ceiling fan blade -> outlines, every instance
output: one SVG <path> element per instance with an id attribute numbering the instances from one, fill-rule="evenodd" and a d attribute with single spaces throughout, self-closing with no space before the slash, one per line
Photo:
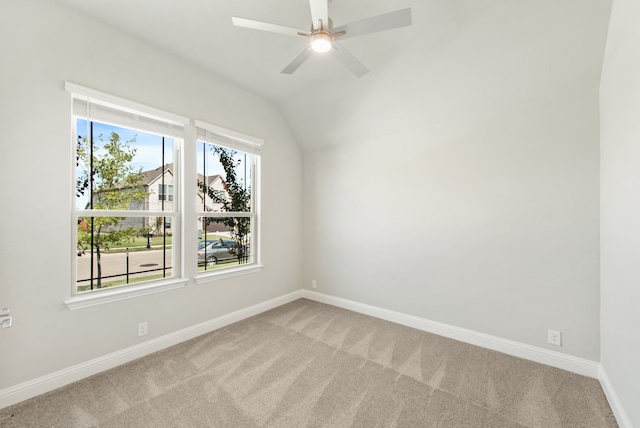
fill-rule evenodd
<path id="1" fill-rule="evenodd" d="M 234 26 L 277 33 L 296 36 L 301 35 L 298 33 L 306 33 L 306 31 L 284 26 L 279 25 L 275 24 L 267 23 L 255 20 L 237 17 L 232 17 L 232 22 Z"/>
<path id="2" fill-rule="evenodd" d="M 335 36 L 342 40 L 348 38 L 371 33 L 383 31 L 410 25 L 412 24 L 411 8 L 407 8 L 361 20 L 332 29 L 334 33 L 344 31 L 345 35 Z"/>
<path id="3" fill-rule="evenodd" d="M 359 78 L 368 73 L 369 71 L 363 64 L 348 51 L 340 45 L 334 42 L 335 54 L 338 60 L 357 77 Z"/>
<path id="4" fill-rule="evenodd" d="M 311 12 L 313 29 L 316 30 L 320 29 L 320 21 L 322 21 L 322 26 L 327 30 L 329 26 L 328 17 L 328 0 L 309 0 Z"/>
<path id="5" fill-rule="evenodd" d="M 280 72 L 283 74 L 291 74 L 297 70 L 312 54 L 313 52 L 310 47 L 306 47 L 303 51 L 294 58 L 291 63 L 290 63 Z"/>

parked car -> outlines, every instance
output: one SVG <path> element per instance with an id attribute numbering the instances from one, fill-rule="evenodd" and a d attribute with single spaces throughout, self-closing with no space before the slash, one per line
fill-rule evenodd
<path id="1" fill-rule="evenodd" d="M 198 257 L 198 265 L 203 265 L 212 266 L 222 261 L 237 260 L 236 241 L 218 239 L 216 240 L 212 240 L 200 241 L 198 244 L 198 249 L 197 253 Z"/>

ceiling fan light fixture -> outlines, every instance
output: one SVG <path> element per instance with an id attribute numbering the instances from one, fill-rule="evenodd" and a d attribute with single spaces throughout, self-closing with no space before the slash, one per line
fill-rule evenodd
<path id="1" fill-rule="evenodd" d="M 357 59 L 338 42 L 349 38 L 393 29 L 410 25 L 412 21 L 411 8 L 407 8 L 368 18 L 335 27 L 328 13 L 329 3 L 333 0 L 308 0 L 311 14 L 311 29 L 307 31 L 295 28 L 239 17 L 232 17 L 233 25 L 251 29 L 283 34 L 298 37 L 304 37 L 307 43 L 303 50 L 280 72 L 284 74 L 292 74 L 309 58 L 316 53 L 324 53 L 329 52 L 334 57 L 355 76 L 359 78 L 370 71 Z"/>
<path id="2" fill-rule="evenodd" d="M 312 50 L 316 52 L 321 53 L 329 51 L 333 46 L 333 38 L 330 34 L 322 30 L 315 33 L 311 35 L 311 43 L 310 45 Z"/>

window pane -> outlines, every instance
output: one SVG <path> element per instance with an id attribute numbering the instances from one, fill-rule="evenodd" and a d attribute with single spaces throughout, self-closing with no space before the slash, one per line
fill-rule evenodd
<path id="1" fill-rule="evenodd" d="M 197 210 L 215 212 L 250 212 L 252 202 L 251 198 L 252 168 L 252 155 L 242 152 L 225 148 L 201 141 L 197 142 L 198 169 L 198 189 Z"/>
<path id="2" fill-rule="evenodd" d="M 170 217 L 83 217 L 78 219 L 77 244 L 77 291 L 80 292 L 156 279 L 173 277 L 172 241 L 171 226 L 174 219 Z"/>
<path id="3" fill-rule="evenodd" d="M 199 219 L 201 233 L 197 251 L 198 261 L 198 271 L 205 271 L 253 263 L 253 252 L 251 248 L 251 217 L 231 217 L 221 218 L 205 217 Z"/>
<path id="4" fill-rule="evenodd" d="M 173 201 L 173 185 L 168 185 L 158 184 L 158 200 L 163 201 Z"/>
<path id="5" fill-rule="evenodd" d="M 131 210 L 174 211 L 173 200 L 174 171 L 173 164 L 174 142 L 171 138 L 83 119 L 77 119 L 76 124 L 77 131 L 76 142 L 77 151 L 76 186 L 76 209 Z"/>

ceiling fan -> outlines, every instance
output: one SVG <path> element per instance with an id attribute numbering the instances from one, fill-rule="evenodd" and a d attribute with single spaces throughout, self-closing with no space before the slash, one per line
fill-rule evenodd
<path id="1" fill-rule="evenodd" d="M 319 53 L 332 51 L 336 58 L 357 77 L 361 77 L 370 71 L 363 64 L 336 41 L 366 34 L 388 30 L 411 25 L 411 9 L 407 8 L 357 21 L 334 28 L 332 20 L 328 16 L 328 0 L 309 0 L 312 20 L 310 32 L 293 28 L 246 18 L 232 17 L 232 21 L 235 26 L 295 36 L 301 36 L 309 39 L 309 45 L 288 64 L 280 73 L 292 74 L 315 52 Z"/>

